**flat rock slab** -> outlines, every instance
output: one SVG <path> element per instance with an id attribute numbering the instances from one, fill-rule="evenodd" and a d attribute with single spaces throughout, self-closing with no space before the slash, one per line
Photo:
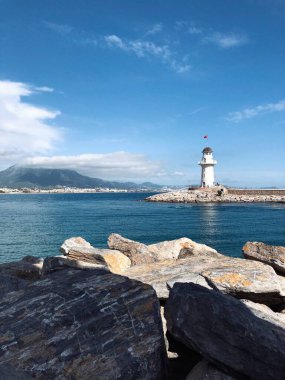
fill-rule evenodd
<path id="1" fill-rule="evenodd" d="M 282 294 L 278 276 L 271 267 L 262 263 L 248 260 L 232 258 L 222 256 L 221 258 L 199 257 L 193 257 L 185 259 L 175 260 L 170 260 L 144 265 L 135 266 L 124 271 L 124 274 L 130 278 L 139 280 L 154 287 L 160 299 L 167 299 L 169 294 L 169 289 L 177 282 L 186 282 L 199 284 L 209 288 L 214 288 L 224 293 L 228 293 L 238 298 L 244 298 L 252 300 L 256 302 L 271 304 L 281 303 L 284 299 L 284 295 Z"/>
<path id="2" fill-rule="evenodd" d="M 244 302 L 214 290 L 210 290 L 195 284 L 182 284 L 176 283 L 170 293 L 169 299 L 166 303 L 165 310 L 168 331 L 178 340 L 200 353 L 209 361 L 223 371 L 231 371 L 234 376 L 238 374 L 246 376 L 254 380 L 284 380 L 285 368 L 285 327 L 280 319 L 276 320 L 266 309 L 250 307 Z"/>
<path id="3" fill-rule="evenodd" d="M 247 260 L 237 259 L 226 260 L 221 266 L 221 263 L 207 270 L 201 272 L 201 274 L 207 281 L 210 286 L 224 293 L 230 294 L 238 298 L 244 298 L 267 304 L 278 303 L 282 301 L 281 292 L 281 287 L 279 279 L 275 272 L 270 266 L 260 263 Z"/>
<path id="4" fill-rule="evenodd" d="M 243 252 L 245 257 L 249 259 L 260 261 L 272 266 L 272 267 L 278 271 L 285 273 L 285 247 L 279 246 L 275 246 L 267 245 L 261 242 L 247 242 L 243 247 Z"/>
<path id="5" fill-rule="evenodd" d="M 0 301 L 0 369 L 3 364 L 38 379 L 72 379 L 76 380 L 89 379 L 163 379 L 165 360 L 165 350 L 159 303 L 153 289 L 148 285 L 100 270 L 82 271 L 67 268 L 64 272 L 54 272 L 45 278 L 30 285 L 26 289 L 10 293 Z"/>

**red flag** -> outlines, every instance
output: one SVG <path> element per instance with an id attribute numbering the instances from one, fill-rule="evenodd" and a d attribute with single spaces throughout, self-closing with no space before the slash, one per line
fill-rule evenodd
<path id="1" fill-rule="evenodd" d="M 208 135 L 203 136 L 204 139 L 207 139 L 208 137 Z"/>

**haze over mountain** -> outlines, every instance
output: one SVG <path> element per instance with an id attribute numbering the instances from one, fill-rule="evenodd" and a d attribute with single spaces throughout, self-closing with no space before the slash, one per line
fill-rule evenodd
<path id="1" fill-rule="evenodd" d="M 83 188 L 103 188 L 133 190 L 145 189 L 147 190 L 160 189 L 162 186 L 154 184 L 150 182 L 146 182 L 139 184 L 131 182 L 125 182 L 109 181 L 97 178 L 93 178 L 86 176 L 80 174 L 74 170 L 64 169 L 29 168 L 29 167 L 12 166 L 5 170 L 0 172 L 0 187 L 18 188 L 25 187 L 33 188 L 31 187 L 45 188 L 62 187 L 60 186 Z"/>

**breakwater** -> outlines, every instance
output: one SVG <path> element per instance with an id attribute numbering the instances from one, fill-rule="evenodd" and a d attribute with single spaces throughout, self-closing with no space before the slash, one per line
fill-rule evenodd
<path id="1" fill-rule="evenodd" d="M 240 195 L 259 196 L 281 196 L 285 197 L 285 189 L 236 189 L 232 188 L 234 189 L 227 189 L 229 195 Z"/>
<path id="2" fill-rule="evenodd" d="M 201 188 L 197 189 L 181 190 L 173 192 L 157 194 L 146 198 L 146 201 L 157 202 L 180 203 L 245 203 L 268 202 L 285 202 L 285 190 L 279 190 L 279 192 L 274 190 L 262 190 L 226 189 L 227 188 L 215 187 L 217 188 L 203 189 Z"/>

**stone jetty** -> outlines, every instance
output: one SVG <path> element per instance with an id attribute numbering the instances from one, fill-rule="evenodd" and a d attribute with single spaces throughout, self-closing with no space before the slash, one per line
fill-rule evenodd
<path id="1" fill-rule="evenodd" d="M 144 200 L 151 202 L 185 203 L 242 203 L 265 202 L 285 202 L 285 190 L 274 191 L 260 190 L 253 191 L 237 189 L 227 189 L 223 187 L 214 187 L 208 189 L 204 188 L 198 189 L 181 190 L 157 194 L 148 197 Z"/>
<path id="2" fill-rule="evenodd" d="M 285 300 L 284 247 L 270 246 L 260 242 L 246 242 L 243 248 L 244 258 L 233 258 L 225 256 L 213 248 L 184 237 L 174 240 L 147 245 L 116 234 L 111 234 L 108 239 L 108 248 L 104 249 L 94 247 L 80 236 L 68 239 L 60 246 L 60 255 L 43 258 L 28 256 L 19 261 L 0 265 L 0 378 L 6 380 L 28 379 L 83 380 L 87 379 L 156 380 L 236 380 L 240 379 L 267 380 L 280 380 L 285 378 Z"/>

